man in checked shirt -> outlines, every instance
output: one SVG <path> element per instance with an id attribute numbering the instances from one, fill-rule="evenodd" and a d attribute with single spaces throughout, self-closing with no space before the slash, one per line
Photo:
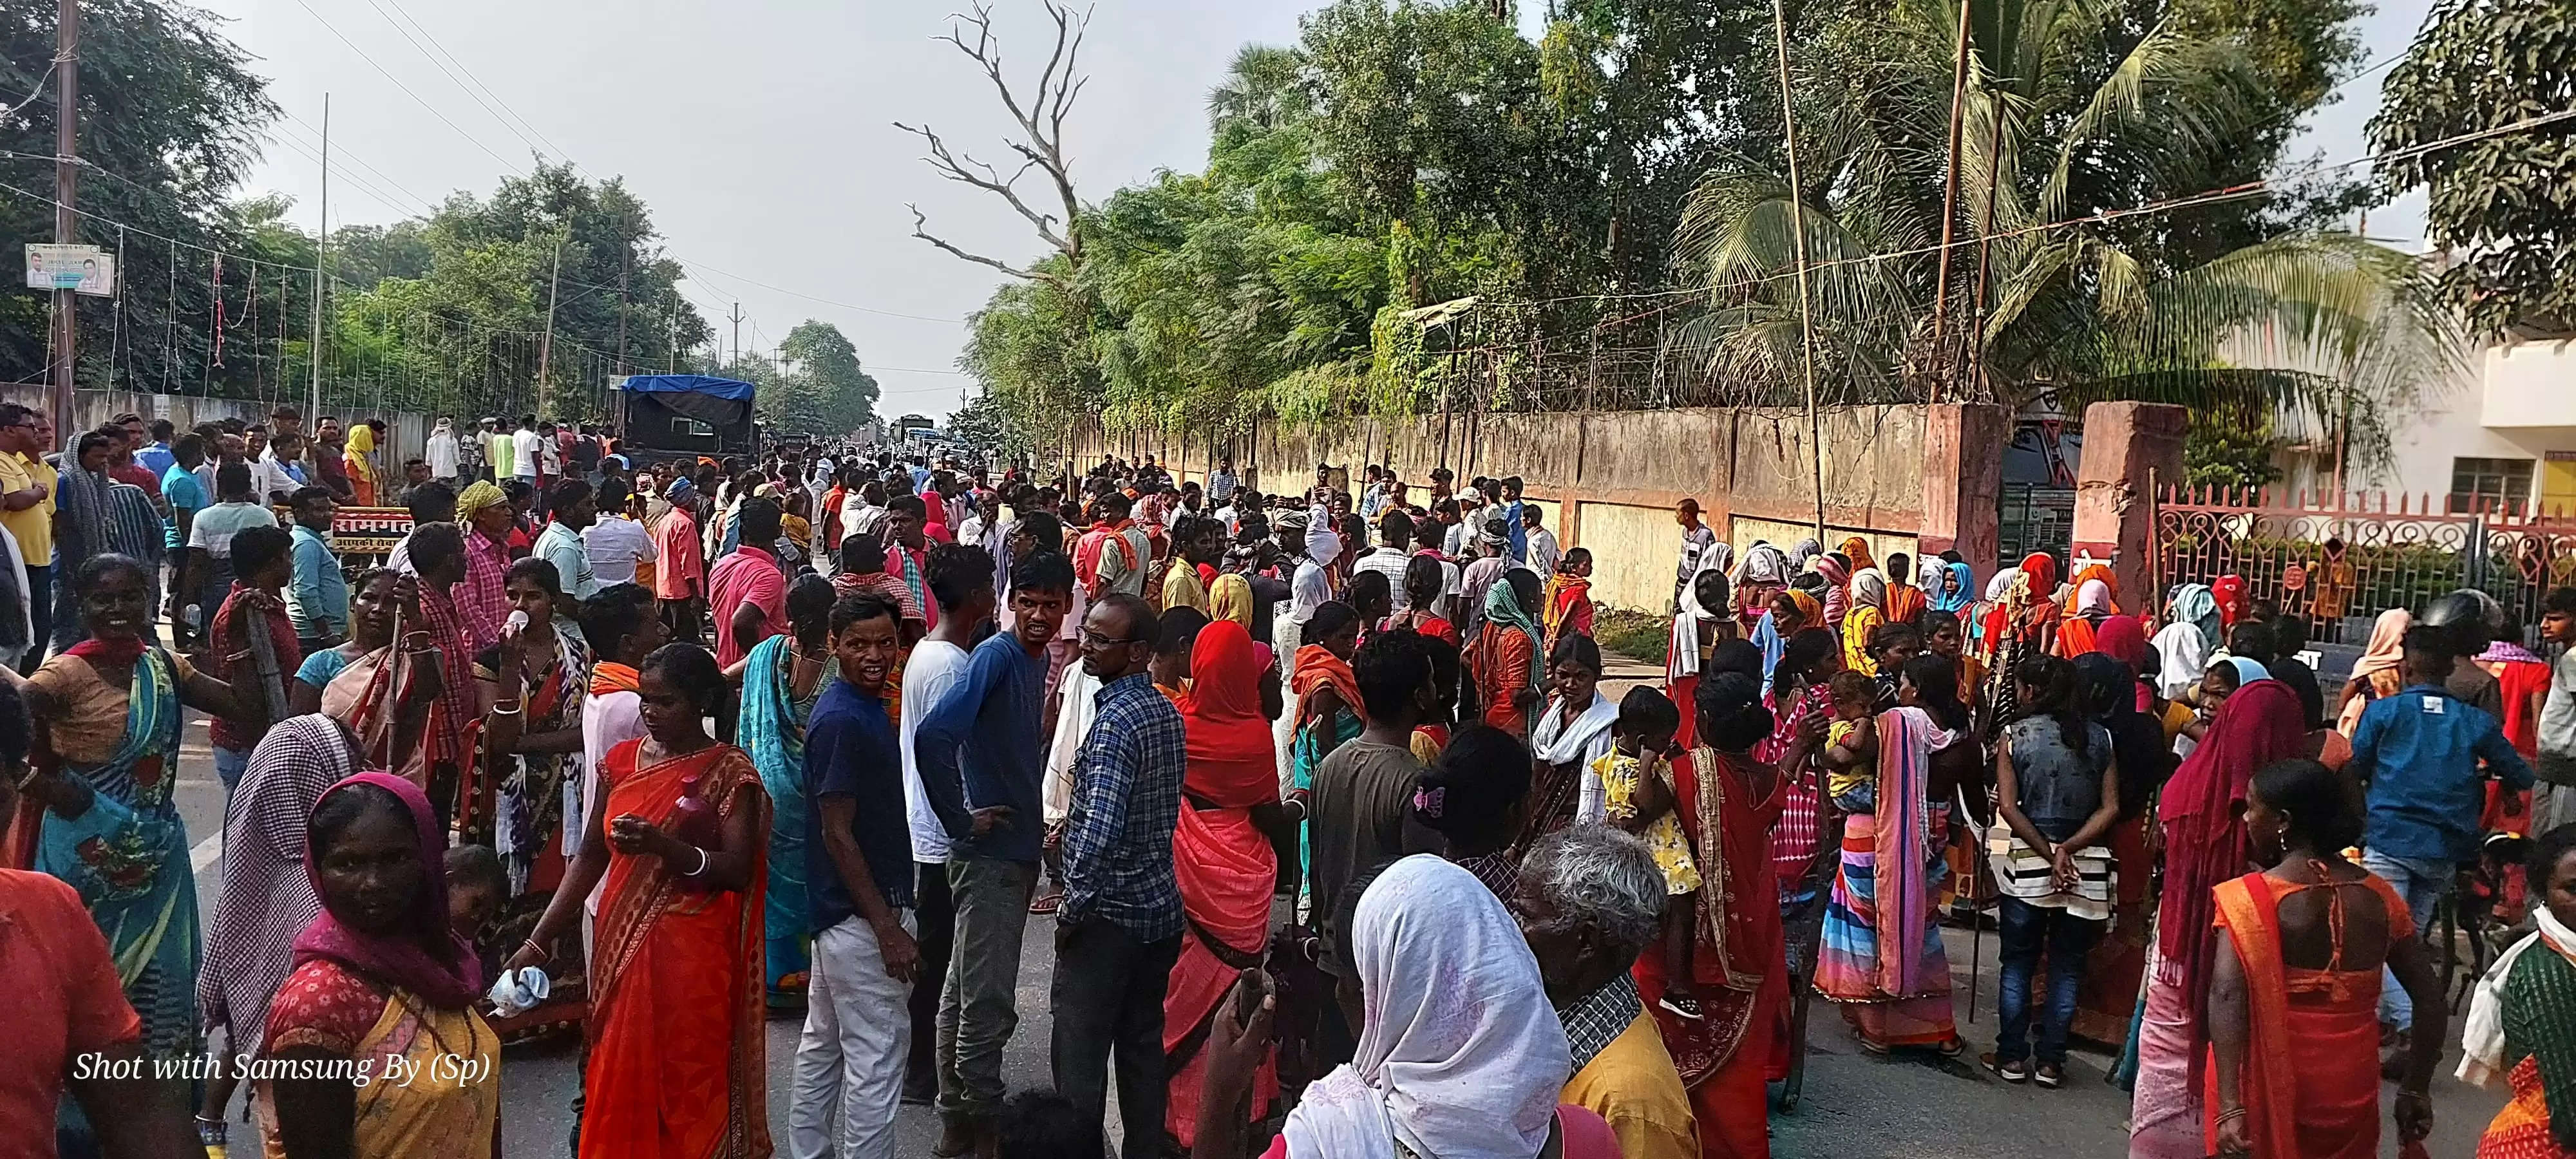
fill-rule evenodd
<path id="1" fill-rule="evenodd" d="M 1145 600 L 1113 593 L 1092 605 L 1080 632 L 1085 672 L 1102 682 L 1094 723 L 1076 758 L 1073 793 L 1061 845 L 1064 892 L 1058 920 L 1050 1051 L 1054 1082 L 1089 1124 L 1103 1123 L 1110 1056 L 1115 1051 L 1121 1123 L 1128 1124 L 1123 1152 L 1127 1159 L 1158 1157 L 1167 1102 L 1163 1018 L 1166 982 L 1179 954 L 1184 918 L 1171 852 L 1186 764 L 1185 726 L 1176 708 L 1154 686 L 1146 668 L 1161 634 L 1158 619 Z"/>

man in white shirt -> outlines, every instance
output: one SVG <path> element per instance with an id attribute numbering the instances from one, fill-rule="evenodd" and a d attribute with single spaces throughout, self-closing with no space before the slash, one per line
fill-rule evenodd
<path id="1" fill-rule="evenodd" d="M 965 673 L 978 628 L 997 610 L 997 589 L 980 585 L 981 576 L 958 577 L 935 565 L 924 578 L 935 599 L 945 598 L 939 623 L 915 645 L 904 665 L 898 727 L 907 818 L 917 876 L 915 896 L 920 979 L 944 979 L 953 942 L 955 912 L 947 875 L 951 840 L 923 790 L 916 738 L 923 717 L 955 688 Z M 943 988 L 936 981 L 914 987 L 909 1013 L 913 1037 L 904 1087 L 907 1099 L 936 1094 L 937 1014 Z M 953 558 L 943 551 L 934 557 L 934 565 Z"/>
<path id="2" fill-rule="evenodd" d="M 1519 507 L 1526 535 L 1527 567 L 1543 577 L 1553 575 L 1562 557 L 1562 552 L 1554 535 L 1542 526 L 1541 509 L 1535 503 L 1524 503 Z"/>
<path id="3" fill-rule="evenodd" d="M 541 440 L 536 430 L 536 421 L 533 415 L 522 416 L 519 428 L 509 436 L 512 444 L 511 464 L 513 476 L 528 481 L 532 487 L 539 473 Z"/>
<path id="4" fill-rule="evenodd" d="M 1356 572 L 1378 572 L 1386 576 L 1393 599 L 1392 610 L 1399 614 L 1409 609 L 1409 601 L 1404 589 L 1404 573 L 1411 560 L 1411 545 L 1416 537 L 1412 517 L 1401 509 L 1390 509 L 1378 517 L 1377 524 L 1381 545 L 1355 562 Z"/>
<path id="5" fill-rule="evenodd" d="M 1235 474 L 1230 456 L 1219 458 L 1216 469 L 1209 477 L 1206 490 L 1210 501 L 1219 504 L 1229 504 L 1240 484 L 1239 477 Z"/>
<path id="6" fill-rule="evenodd" d="M 608 751 L 625 741 L 645 737 L 639 693 L 633 683 L 644 658 L 670 640 L 650 592 L 638 586 L 612 589 L 580 606 L 579 621 L 585 641 L 593 648 L 596 662 L 590 688 L 582 699 L 583 777 L 566 782 L 565 816 L 587 816 L 598 791 L 597 771 Z M 604 879 L 585 901 L 584 939 L 586 951 L 589 947 Z M 577 853 L 583 826 L 566 826 L 567 854 Z"/>
<path id="7" fill-rule="evenodd" d="M 459 444 L 450 416 L 440 416 L 426 442 L 425 455 L 433 479 L 453 488 L 456 484 L 459 470 Z"/>
<path id="8" fill-rule="evenodd" d="M 650 534 L 634 515 L 631 494 L 623 481 L 612 477 L 602 485 L 598 497 L 596 521 L 581 533 L 593 575 L 601 586 L 634 582 L 638 564 L 656 559 L 656 548 Z"/>
<path id="9" fill-rule="evenodd" d="M 960 525 L 956 538 L 957 544 L 980 547 L 992 555 L 994 562 L 994 584 L 997 592 L 1006 587 L 1009 563 L 1007 546 L 1008 528 L 1000 517 L 1000 498 L 997 492 L 986 490 L 975 493 L 975 512 Z"/>
<path id="10" fill-rule="evenodd" d="M 270 504 L 286 503 L 295 492 L 307 485 L 310 476 L 301 460 L 303 436 L 283 433 L 275 436 L 254 467 L 254 491 L 259 499 Z"/>

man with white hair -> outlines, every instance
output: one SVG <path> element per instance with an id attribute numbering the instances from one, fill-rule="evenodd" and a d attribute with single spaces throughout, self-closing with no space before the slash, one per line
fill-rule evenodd
<path id="1" fill-rule="evenodd" d="M 1550 1004 L 1556 1009 L 1568 1041 L 1572 1075 L 1559 1100 L 1595 1111 L 1613 1128 L 1627 1159 L 1698 1159 L 1701 1152 L 1691 1101 L 1655 1021 L 1645 1009 L 1629 970 L 1642 951 L 1659 940 L 1666 902 L 1666 880 L 1644 842 L 1631 835 L 1599 824 L 1583 824 L 1541 837 L 1524 857 L 1510 905 L 1537 960 Z"/>

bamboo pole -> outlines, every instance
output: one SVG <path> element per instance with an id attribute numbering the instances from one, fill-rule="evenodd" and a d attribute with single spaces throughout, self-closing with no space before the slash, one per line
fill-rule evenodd
<path id="1" fill-rule="evenodd" d="M 1933 380 L 1931 401 L 1940 402 L 1942 385 L 1952 371 L 1946 337 L 1948 303 L 1947 290 L 1955 231 L 1963 134 L 1963 113 L 1970 39 L 1971 0 L 1961 0 L 1958 11 L 1958 31 L 1954 64 L 1953 100 L 1948 126 L 1946 175 L 1940 252 L 1937 265 L 1933 355 L 1940 360 L 1940 372 Z"/>
<path id="2" fill-rule="evenodd" d="M 1776 60 L 1790 186 L 1790 216 L 1793 244 L 1796 250 L 1795 279 L 1800 301 L 1799 314 L 1802 339 L 1803 380 L 1814 486 L 1814 531 L 1820 543 L 1826 538 L 1825 512 L 1824 457 L 1816 387 L 1808 251 L 1805 243 L 1803 193 L 1799 164 L 1789 60 L 1786 48 L 1785 0 L 1773 0 Z"/>

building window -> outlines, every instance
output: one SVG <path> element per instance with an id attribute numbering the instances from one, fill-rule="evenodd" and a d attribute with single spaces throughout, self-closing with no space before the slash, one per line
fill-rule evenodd
<path id="1" fill-rule="evenodd" d="M 2448 509 L 2457 513 L 2499 511 L 2520 514 L 2525 510 L 2530 497 L 2535 463 L 2529 459 L 2487 458 L 2455 458 Z"/>

